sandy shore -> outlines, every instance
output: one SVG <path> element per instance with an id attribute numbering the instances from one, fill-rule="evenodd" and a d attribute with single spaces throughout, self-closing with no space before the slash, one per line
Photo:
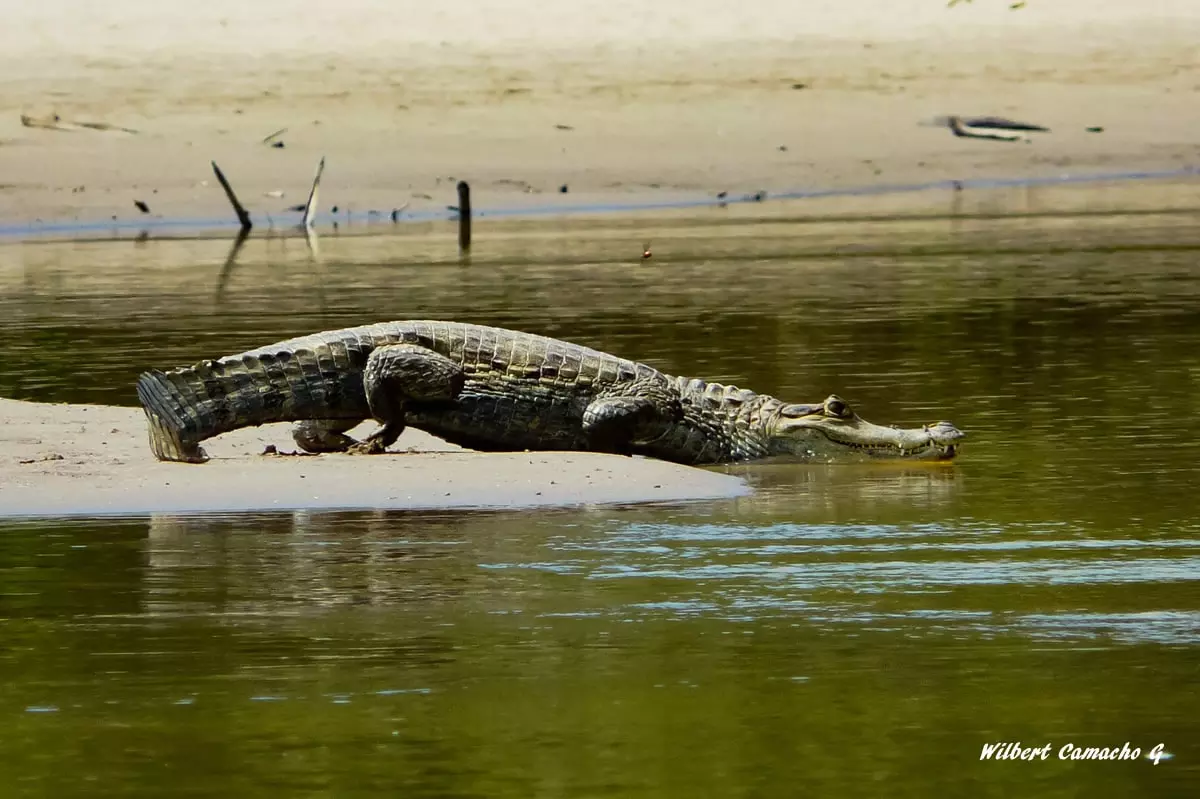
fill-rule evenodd
<path id="1" fill-rule="evenodd" d="M 347 209 L 440 208 L 452 201 L 455 178 L 472 180 L 478 206 L 711 196 L 717 193 L 942 180 L 1187 167 L 1198 163 L 1200 2 L 1161 0 L 1150 8 L 1123 0 L 1032 0 L 1017 12 L 997 0 L 979 0 L 950 9 L 940 0 L 728 4 L 705 0 L 577 2 L 551 8 L 531 0 L 429 3 L 377 0 L 312 5 L 302 13 L 284 1 L 230 2 L 49 0 L 8 9 L 0 40 L 0 223 L 141 218 L 133 201 L 147 202 L 151 215 L 172 218 L 230 215 L 208 163 L 216 158 L 260 221 L 304 200 L 316 159 L 329 158 L 321 206 Z M 1030 145 L 960 139 L 924 122 L 947 113 L 1006 115 L 1053 128 Z M 139 131 L 52 130 L 22 126 L 21 114 L 111 124 Z M 260 143 L 270 133 L 285 128 L 283 150 Z"/>
<path id="2" fill-rule="evenodd" d="M 142 410 L 107 406 L 45 404 L 0 400 L 0 516 L 312 509 L 506 508 L 722 498 L 749 493 L 745 483 L 738 477 L 651 460 L 584 453 L 539 453 L 485 454 L 465 451 L 415 430 L 407 431 L 393 449 L 396 454 L 366 457 L 334 455 L 296 457 L 260 455 L 272 443 L 283 453 L 296 450 L 285 424 L 233 432 L 205 444 L 213 460 L 201 466 L 154 461 L 147 444 Z"/>

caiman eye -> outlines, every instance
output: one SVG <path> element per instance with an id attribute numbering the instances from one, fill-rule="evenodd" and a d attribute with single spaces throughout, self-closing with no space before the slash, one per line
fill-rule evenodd
<path id="1" fill-rule="evenodd" d="M 787 418 L 802 418 L 823 412 L 823 406 L 817 405 L 791 404 L 781 408 L 781 415 Z"/>
<path id="2" fill-rule="evenodd" d="M 827 415 L 839 418 L 847 418 L 850 414 L 849 406 L 842 400 L 834 395 L 825 401 L 825 411 Z"/>

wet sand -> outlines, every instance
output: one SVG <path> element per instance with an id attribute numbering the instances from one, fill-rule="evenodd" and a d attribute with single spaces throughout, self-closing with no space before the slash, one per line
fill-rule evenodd
<path id="1" fill-rule="evenodd" d="M 286 424 L 233 432 L 205 443 L 212 460 L 202 466 L 155 461 L 146 442 L 145 420 L 141 410 L 109 406 L 44 404 L 0 399 L 0 516 L 123 514 L 313 509 L 508 508 L 709 499 L 742 495 L 749 492 L 741 478 L 653 460 L 586 453 L 476 453 L 460 449 L 413 429 L 406 432 L 388 455 L 262 456 L 265 446 L 273 443 L 281 453 L 295 450 Z"/>
<path id="2" fill-rule="evenodd" d="M 209 167 L 218 160 L 260 224 L 293 222 L 285 208 L 304 201 L 317 158 L 328 157 L 321 209 L 444 209 L 459 178 L 472 181 L 477 208 L 701 197 L 803 188 L 1183 168 L 1200 163 L 1197 42 L 1200 37 L 1200 3 L 1164 0 L 1151 13 L 1126 0 L 1057 0 L 1010 11 L 1007 3 L 982 0 L 948 9 L 940 0 L 877 0 L 854 3 L 762 3 L 583 1 L 552 11 L 534 1 L 424 4 L 381 0 L 316 5 L 301 14 L 282 0 L 255 3 L 116 0 L 100 8 L 82 0 L 56 0 L 11 8 L 0 36 L 0 78 L 7 100 L 0 118 L 0 220 L 5 223 L 229 217 L 233 217 Z M 949 113 L 1003 115 L 1052 127 L 1031 144 L 959 139 L 927 121 Z M 116 125 L 139 131 L 53 130 L 21 126 L 20 115 Z M 282 150 L 260 142 L 284 127 Z"/>

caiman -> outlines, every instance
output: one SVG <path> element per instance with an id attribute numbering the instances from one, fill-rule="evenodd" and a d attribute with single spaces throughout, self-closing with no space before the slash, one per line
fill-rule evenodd
<path id="1" fill-rule="evenodd" d="M 711 464 L 783 456 L 805 461 L 876 458 L 947 459 L 954 457 L 964 434 L 947 421 L 911 430 L 879 426 L 863 420 L 837 395 L 816 404 L 794 404 L 732 386 L 667 375 L 654 368 L 582 346 L 524 332 L 446 321 L 395 321 L 314 334 L 166 372 L 146 371 L 139 379 L 136 390 L 149 420 L 150 446 L 158 459 L 198 463 L 208 459 L 200 443 L 232 429 L 295 420 L 294 439 L 307 452 L 381 453 L 410 425 L 455 444 L 482 451 L 575 450 L 645 455 L 685 464 Z M 382 426 L 360 443 L 346 433 L 370 417 Z"/>

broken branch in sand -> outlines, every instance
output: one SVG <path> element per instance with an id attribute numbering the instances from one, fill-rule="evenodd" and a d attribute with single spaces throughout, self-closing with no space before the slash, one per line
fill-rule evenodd
<path id="1" fill-rule="evenodd" d="M 471 228 L 471 219 L 472 215 L 469 184 L 465 181 L 459 181 L 457 185 L 458 199 L 459 243 L 460 253 L 465 254 L 470 250 L 472 233 Z"/>
<path id="2" fill-rule="evenodd" d="M 132 129 L 107 123 L 78 122 L 74 123 L 68 123 L 83 128 L 101 131 L 114 131 L 132 134 L 138 134 L 137 130 Z"/>
<path id="3" fill-rule="evenodd" d="M 232 188 L 215 161 L 210 162 L 215 175 L 224 190 L 229 201 L 234 209 L 243 230 L 248 231 L 252 228 L 252 222 L 248 212 L 238 199 Z"/>
<path id="4" fill-rule="evenodd" d="M 949 116 L 947 120 L 947 124 L 954 136 L 964 138 L 987 139 L 1003 141 L 1017 141 L 1032 142 L 1027 131 L 1047 129 L 1038 126 L 1034 126 L 1023 123 L 1017 123 L 997 118 L 981 118 L 976 125 L 973 120 L 969 122 L 957 116 Z"/>
<path id="5" fill-rule="evenodd" d="M 308 199 L 305 205 L 302 225 L 306 230 L 311 229 L 316 207 L 319 185 L 325 164 L 325 158 L 322 157 L 317 167 Z"/>
<path id="6" fill-rule="evenodd" d="M 65 120 L 57 114 L 53 114 L 43 117 L 36 117 L 29 115 L 21 114 L 21 122 L 25 127 L 64 131 L 90 130 L 103 131 L 113 131 L 131 134 L 138 134 L 136 130 L 102 122 L 73 122 Z"/>
<path id="7" fill-rule="evenodd" d="M 270 145 L 279 137 L 287 132 L 288 128 L 284 127 L 270 134 L 262 139 L 261 143 L 265 145 Z"/>

